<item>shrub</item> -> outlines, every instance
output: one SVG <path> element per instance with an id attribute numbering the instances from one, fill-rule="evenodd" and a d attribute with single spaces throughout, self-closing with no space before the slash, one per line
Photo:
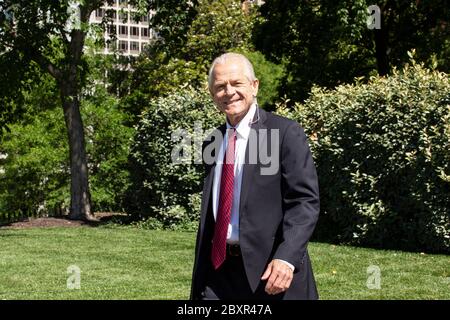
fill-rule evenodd
<path id="1" fill-rule="evenodd" d="M 84 119 L 86 138 L 86 146 L 89 166 L 91 194 L 93 207 L 94 211 L 123 211 L 125 195 L 130 183 L 128 160 L 134 129 L 124 125 L 125 115 L 118 110 L 118 101 L 114 98 L 106 94 L 97 91 L 95 96 L 84 101 L 82 113 Z"/>
<path id="2" fill-rule="evenodd" d="M 10 126 L 11 132 L 4 135 L 2 140 L 1 151 L 5 156 L 0 162 L 4 172 L 0 174 L 0 201 L 2 205 L 0 213 L 2 220 L 12 220 L 20 217 L 37 215 L 49 210 L 56 212 L 68 207 L 70 199 L 69 192 L 69 168 L 67 156 L 68 152 L 68 146 L 65 137 L 65 128 L 62 110 L 57 109 L 40 112 L 33 122 L 22 124 L 14 124 Z"/>
<path id="3" fill-rule="evenodd" d="M 206 90 L 196 90 L 189 88 L 179 90 L 170 95 L 152 100 L 147 108 L 143 113 L 137 126 L 131 153 L 131 174 L 133 183 L 128 193 L 127 211 L 138 217 L 152 217 L 163 223 L 164 226 L 173 226 L 179 223 L 196 220 L 199 214 L 200 198 L 204 173 L 201 162 L 194 163 L 194 152 L 201 151 L 194 146 L 200 146 L 209 131 L 223 122 L 223 117 L 213 104 L 211 98 Z M 191 151 L 191 156 L 179 163 L 172 162 L 172 153 L 180 144 L 181 140 L 173 138 L 184 129 L 187 135 L 186 150 Z M 202 131 L 195 135 L 196 131 Z"/>
<path id="4" fill-rule="evenodd" d="M 304 104 L 296 104 L 293 112 L 282 107 L 278 112 L 297 120 L 310 136 L 312 151 L 315 157 L 320 182 L 322 211 L 316 235 L 319 239 L 389 248 L 450 252 L 450 87 L 448 75 L 427 69 L 413 62 L 400 71 L 395 70 L 391 77 L 375 77 L 367 84 L 342 85 L 331 91 L 315 88 L 310 97 Z"/>

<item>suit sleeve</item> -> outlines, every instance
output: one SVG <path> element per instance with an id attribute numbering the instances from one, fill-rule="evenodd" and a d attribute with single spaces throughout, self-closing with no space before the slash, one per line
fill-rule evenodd
<path id="1" fill-rule="evenodd" d="M 319 192 L 318 180 L 316 170 L 306 136 L 302 128 L 297 123 L 293 123 L 288 126 L 282 139 L 280 151 L 281 161 L 282 186 L 283 208 L 282 238 L 274 256 L 275 259 L 281 259 L 290 262 L 298 270 L 303 260 L 309 240 L 312 235 L 317 222 L 320 209 Z"/>

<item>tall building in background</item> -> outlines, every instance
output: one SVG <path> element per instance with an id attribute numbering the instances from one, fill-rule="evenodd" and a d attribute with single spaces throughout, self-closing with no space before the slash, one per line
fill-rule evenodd
<path id="1" fill-rule="evenodd" d="M 113 22 L 104 33 L 104 50 L 100 53 L 110 54 L 117 50 L 121 55 L 128 56 L 137 56 L 143 51 L 143 47 L 151 41 L 156 39 L 157 35 L 149 26 L 149 20 L 155 12 L 150 12 L 146 15 L 140 17 L 136 17 L 137 11 L 133 6 L 129 5 L 127 0 L 115 0 L 113 5 L 106 4 L 101 8 L 92 13 L 90 19 L 90 24 L 100 24 L 108 11 L 112 12 L 112 18 Z M 248 11 L 251 6 L 256 5 L 261 6 L 265 2 L 262 0 L 242 0 L 242 10 Z M 115 42 L 111 37 L 112 33 L 116 35 Z"/>
<path id="2" fill-rule="evenodd" d="M 137 12 L 133 7 L 129 5 L 127 0 L 115 0 L 113 5 L 106 4 L 101 8 L 92 13 L 90 19 L 90 24 L 100 24 L 109 10 L 112 14 L 112 18 L 113 22 L 104 33 L 104 37 L 105 45 L 102 53 L 107 54 L 111 54 L 116 50 L 121 54 L 125 56 L 138 56 L 143 50 L 144 46 L 156 37 L 155 33 L 149 26 L 149 19 L 154 12 L 138 17 Z M 116 39 L 112 39 L 112 34 L 116 34 Z"/>

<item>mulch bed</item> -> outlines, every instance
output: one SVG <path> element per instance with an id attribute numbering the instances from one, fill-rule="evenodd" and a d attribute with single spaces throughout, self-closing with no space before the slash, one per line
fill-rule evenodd
<path id="1" fill-rule="evenodd" d="M 96 221 L 88 221 L 72 220 L 67 217 L 69 216 L 55 217 L 27 218 L 20 221 L 0 225 L 0 228 L 17 229 L 29 228 L 42 227 L 69 227 L 92 226 L 97 226 L 104 223 L 115 217 L 123 218 L 127 216 L 119 213 L 95 213 Z"/>

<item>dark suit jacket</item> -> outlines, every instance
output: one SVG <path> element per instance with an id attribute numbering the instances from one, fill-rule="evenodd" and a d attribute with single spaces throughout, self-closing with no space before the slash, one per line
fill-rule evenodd
<path id="1" fill-rule="evenodd" d="M 257 157 L 257 163 L 249 164 L 249 144 L 246 150 L 246 160 L 243 170 L 239 212 L 240 230 L 239 238 L 245 269 L 250 286 L 254 292 L 266 284 L 260 279 L 268 264 L 273 259 L 282 259 L 289 262 L 295 266 L 294 276 L 290 288 L 284 293 L 277 295 L 281 299 L 318 299 L 317 291 L 307 250 L 307 244 L 314 230 L 319 215 L 319 195 L 317 175 L 305 133 L 301 127 L 295 122 L 259 109 L 259 120 L 252 125 L 258 138 L 258 153 L 266 146 L 270 151 L 271 130 L 278 129 L 279 159 L 279 167 L 275 174 L 268 175 L 262 174 L 261 169 L 270 166 Z M 211 245 L 214 229 L 214 220 L 211 207 L 212 188 L 215 164 L 205 164 L 206 176 L 204 182 L 200 222 L 197 236 L 192 283 L 191 299 L 198 299 L 204 288 L 204 276 L 211 265 L 210 259 Z M 204 144 L 204 149 L 212 142 L 207 139 Z M 223 124 L 219 129 L 223 134 L 226 128 Z M 267 131 L 267 136 L 259 135 Z M 258 111 L 254 119 L 258 119 Z"/>

